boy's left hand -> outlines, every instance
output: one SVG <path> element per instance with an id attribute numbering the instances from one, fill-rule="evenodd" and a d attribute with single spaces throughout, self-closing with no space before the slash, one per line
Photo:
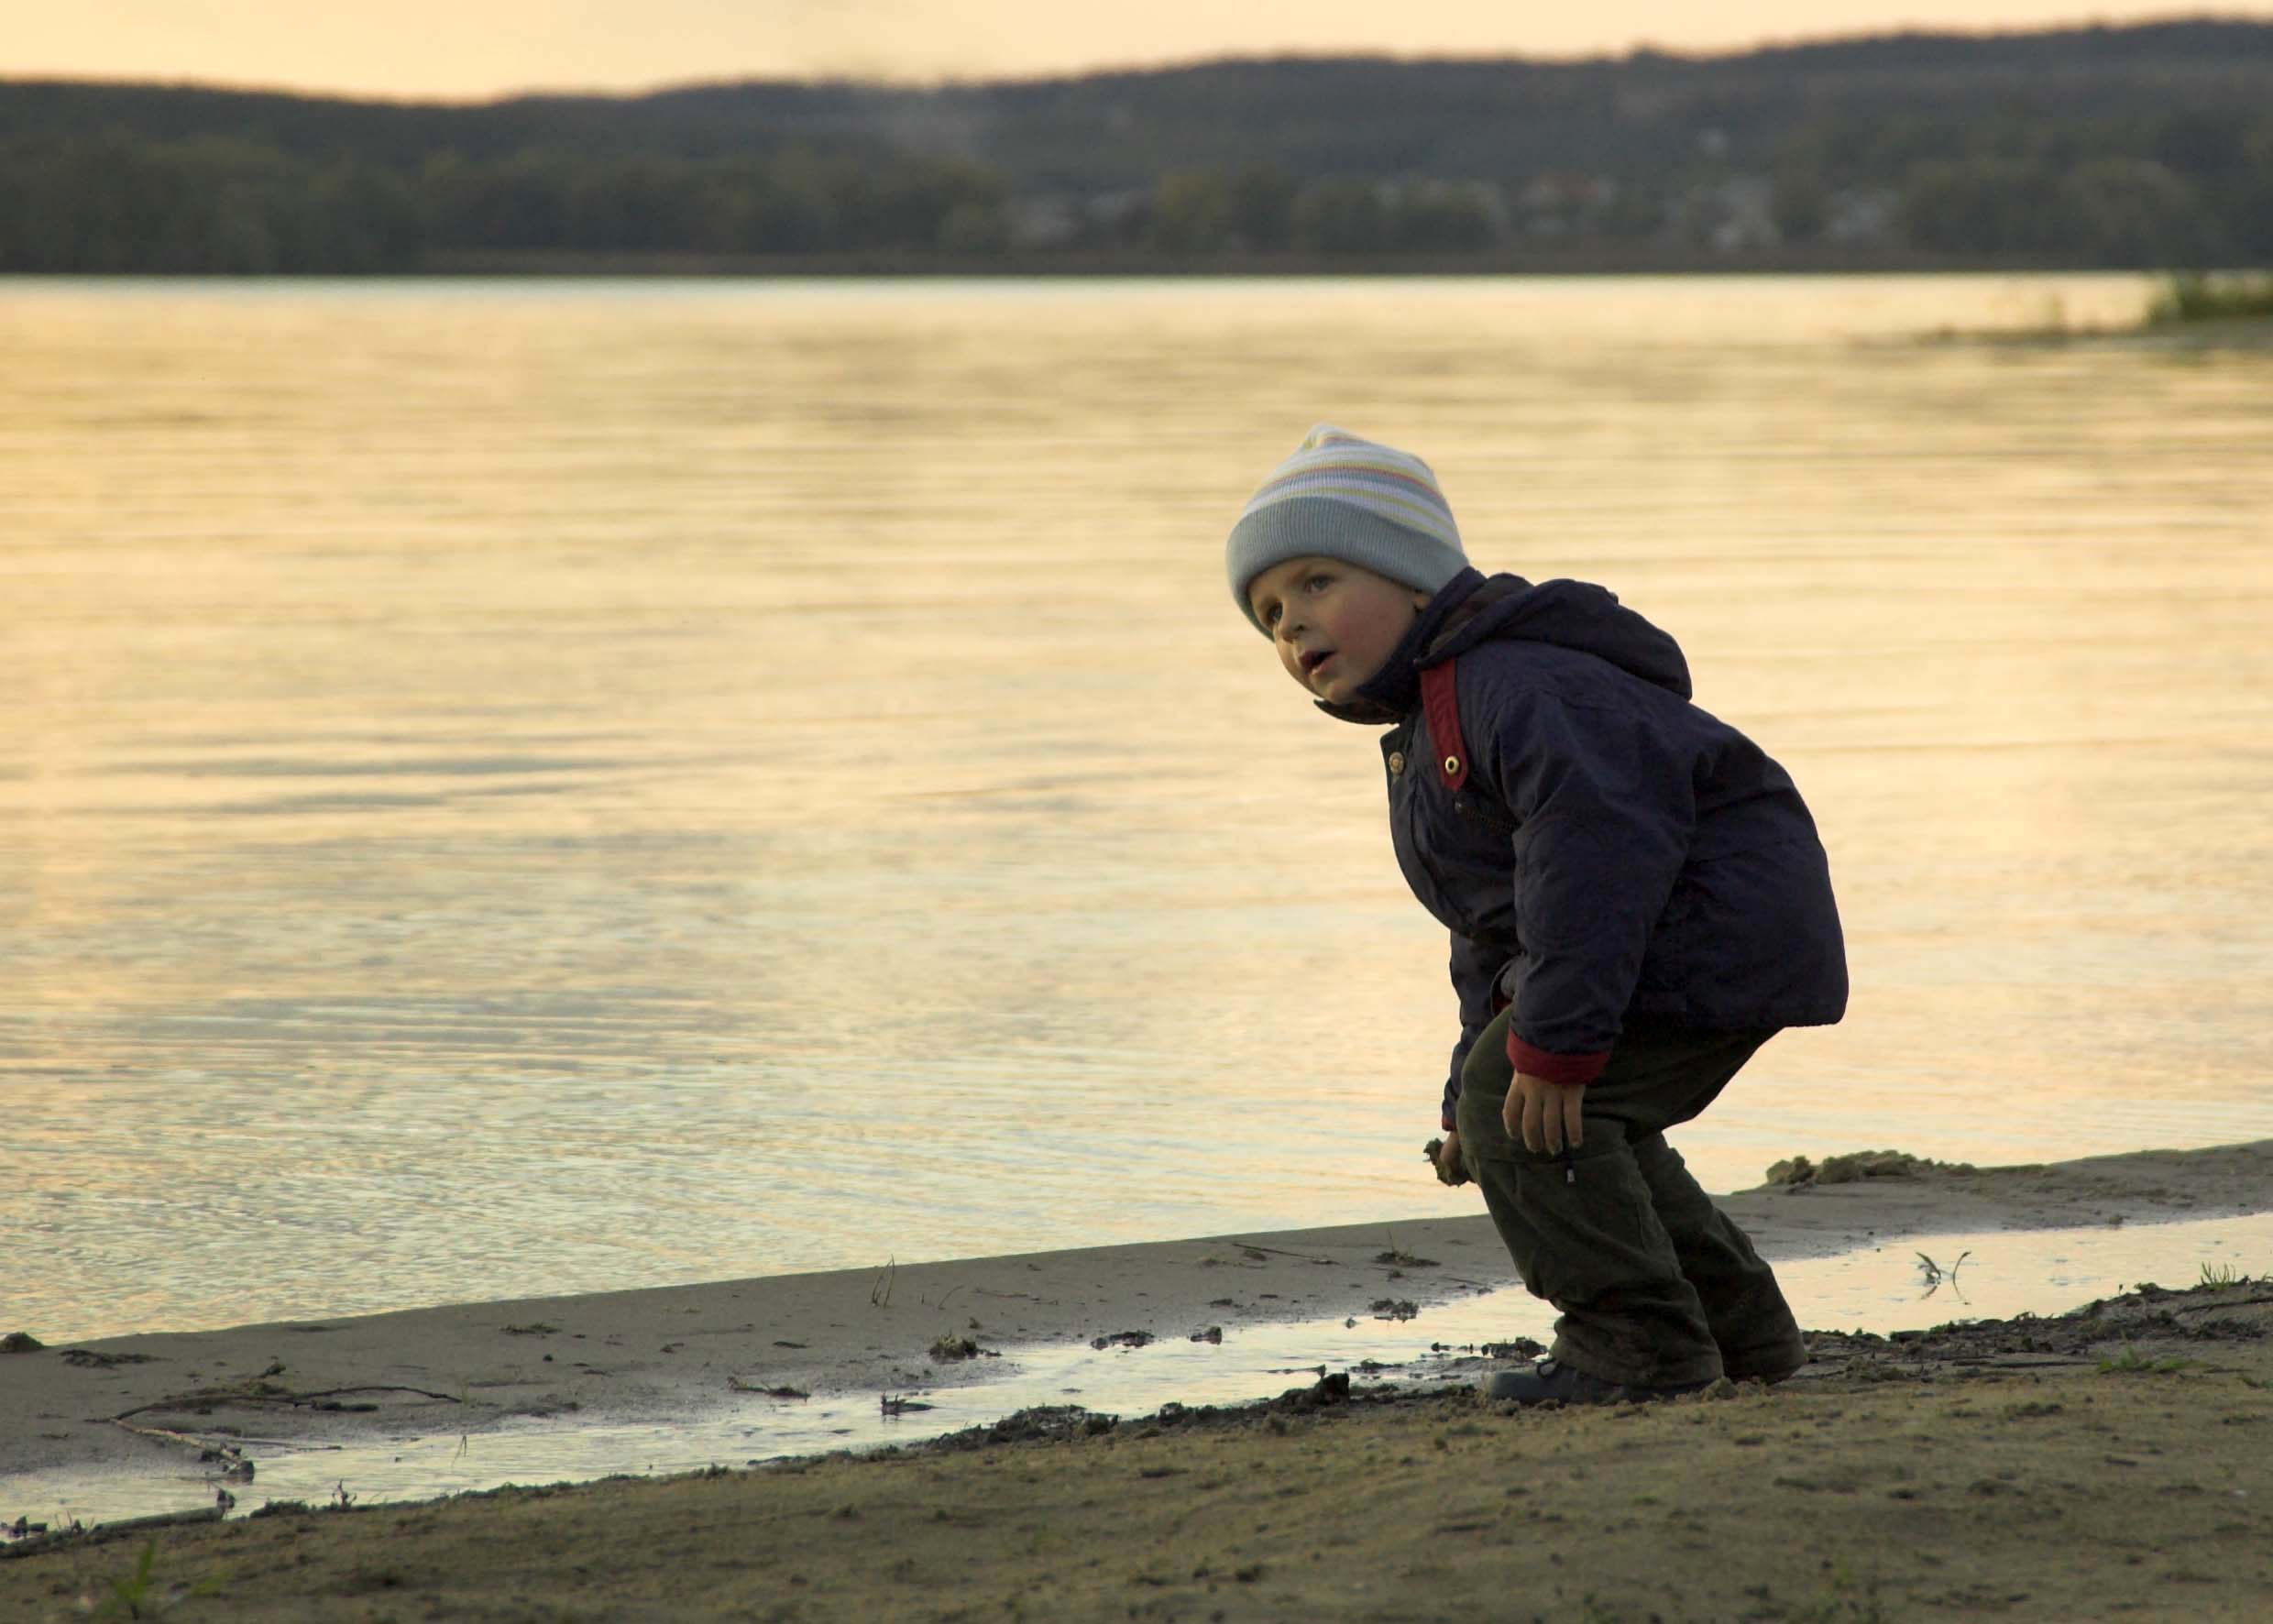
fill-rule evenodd
<path id="1" fill-rule="evenodd" d="M 1503 1125 L 1510 1138 L 1518 1138 L 1532 1155 L 1561 1155 L 1566 1147 L 1576 1150 L 1583 1142 L 1582 1114 L 1585 1088 L 1583 1084 L 1557 1084 L 1539 1077 L 1519 1072 L 1513 1079 L 1503 1103 Z"/>

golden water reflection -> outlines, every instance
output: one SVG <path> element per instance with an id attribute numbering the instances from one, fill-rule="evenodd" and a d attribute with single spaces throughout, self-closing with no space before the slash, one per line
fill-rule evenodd
<path id="1" fill-rule="evenodd" d="M 1257 478 L 1322 418 L 1421 450 L 1485 566 L 1600 579 L 1684 641 L 1706 706 L 1755 733 L 1801 780 L 1832 850 L 1858 989 L 1845 1026 L 1779 1038 L 1684 1146 L 1708 1185 L 1748 1184 L 1778 1156 L 1876 1145 L 2000 1161 L 2271 1136 L 2273 860 L 2261 832 L 2272 754 L 2273 350 L 2147 345 L 1938 346 L 1916 335 L 2136 308 L 2125 278 L 1158 283 L 10 284 L 0 290 L 0 645 L 13 683 L 0 733 L 0 1231 L 18 1238 L 9 1303 L 43 1337 L 1463 1209 L 1419 1169 L 1451 1028 L 1440 935 L 1406 897 L 1383 839 L 1371 742 L 1310 712 L 1227 602 L 1220 537 Z"/>

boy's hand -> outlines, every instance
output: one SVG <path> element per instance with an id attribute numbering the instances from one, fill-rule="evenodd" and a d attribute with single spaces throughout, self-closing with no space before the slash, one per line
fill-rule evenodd
<path id="1" fill-rule="evenodd" d="M 1503 1124 L 1510 1138 L 1519 1138 L 1532 1155 L 1561 1155 L 1566 1147 L 1576 1150 L 1583 1142 L 1582 1117 L 1584 1085 L 1554 1083 L 1537 1076 L 1517 1073 L 1503 1103 Z"/>
<path id="2" fill-rule="evenodd" d="M 1449 1186 L 1457 1186 L 1468 1181 L 1468 1174 L 1461 1157 L 1458 1136 L 1456 1130 L 1447 1132 L 1441 1140 L 1432 1140 L 1425 1149 L 1433 1164 L 1440 1181 Z"/>

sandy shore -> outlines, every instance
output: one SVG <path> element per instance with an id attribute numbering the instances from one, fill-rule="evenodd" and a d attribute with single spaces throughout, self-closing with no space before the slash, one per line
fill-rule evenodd
<path id="1" fill-rule="evenodd" d="M 2145 1290 L 2059 1317 L 1969 1322 L 1887 1338 L 1814 1333 L 1809 1366 L 1790 1382 L 1651 1406 L 1538 1413 L 1481 1404 L 1466 1385 L 1353 1393 L 1339 1374 L 1268 1403 L 1125 1419 L 1048 1410 L 910 1448 L 399 1504 L 273 1509 L 219 1521 L 52 1532 L 0 1542 L 0 1621 L 110 1616 L 258 1620 L 1000 1619 L 1761 1620 L 2263 1619 L 2273 1573 L 2273 1288 L 2247 1278 L 2181 1291 Z M 0 1474 L 101 1463 L 180 1476 L 199 1454 L 257 1439 L 302 1443 L 477 1431 L 521 1415 L 685 1417 L 737 1386 L 884 1391 L 984 1377 L 985 1359 L 935 1365 L 927 1351 L 943 1334 L 991 1347 L 1358 1312 L 1386 1291 L 1426 1300 L 1510 1284 L 1505 1257 L 1481 1218 L 1395 1225 L 1398 1246 L 1439 1259 L 1438 1268 L 1401 1268 L 1376 1224 L 451 1308 L 0 1353 Z M 1899 1164 L 1883 1176 L 1764 1187 L 1723 1199 L 1772 1256 L 1793 1256 L 1930 1233 L 2191 1219 L 2273 1208 L 2273 1143 L 1975 1171 Z"/>
<path id="2" fill-rule="evenodd" d="M 245 1620 L 1024 1619 L 1755 1621 L 2264 1619 L 2273 1584 L 2273 1282 L 2246 1279 L 2173 1291 L 2148 1288 L 2066 1314 L 1880 1336 L 1817 1335 L 1808 1368 L 1779 1388 L 1731 1387 L 1664 1404 L 1535 1412 L 1481 1403 L 1471 1389 L 1355 1394 L 1338 1374 L 1265 1404 L 1125 1420 L 1041 1410 L 910 1449 L 791 1461 L 756 1469 L 500 1491 L 405 1506 L 310 1509 L 0 1550 L 0 1619 L 141 1617 Z"/>
<path id="3" fill-rule="evenodd" d="M 928 1352 L 944 1336 L 994 1352 L 1137 1332 L 1179 1338 L 1202 1327 L 1364 1314 L 1384 1294 L 1427 1302 L 1518 1284 L 1498 1239 L 1482 1216 L 1396 1223 L 1396 1246 L 1438 1260 L 1428 1270 L 1400 1268 L 1378 1223 L 731 1281 L 691 1287 L 448 1306 L 327 1322 L 288 1322 L 201 1333 L 142 1334 L 0 1355 L 0 1477 L 65 1467 L 136 1467 L 175 1474 L 203 1447 L 227 1451 L 233 1440 L 297 1443 L 477 1432 L 513 1418 L 575 1415 L 580 1422 L 674 1419 L 717 1408 L 732 1388 L 893 1392 L 989 1379 L 997 1360 L 938 1361 Z M 1721 1199 L 1771 1258 L 1806 1256 L 1906 1234 L 2203 1217 L 2273 1209 L 2273 1141 L 2194 1151 L 2142 1153 L 2056 1164 L 1956 1170 L 1910 1163 L 1896 1175 L 1758 1188 Z"/>

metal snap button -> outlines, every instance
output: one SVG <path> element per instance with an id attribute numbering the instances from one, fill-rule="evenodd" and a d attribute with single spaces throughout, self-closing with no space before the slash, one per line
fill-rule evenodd
<path id="1" fill-rule="evenodd" d="M 1393 752 L 1389 755 L 1387 763 L 1391 776 L 1401 775 L 1405 763 L 1405 757 L 1401 752 Z"/>

